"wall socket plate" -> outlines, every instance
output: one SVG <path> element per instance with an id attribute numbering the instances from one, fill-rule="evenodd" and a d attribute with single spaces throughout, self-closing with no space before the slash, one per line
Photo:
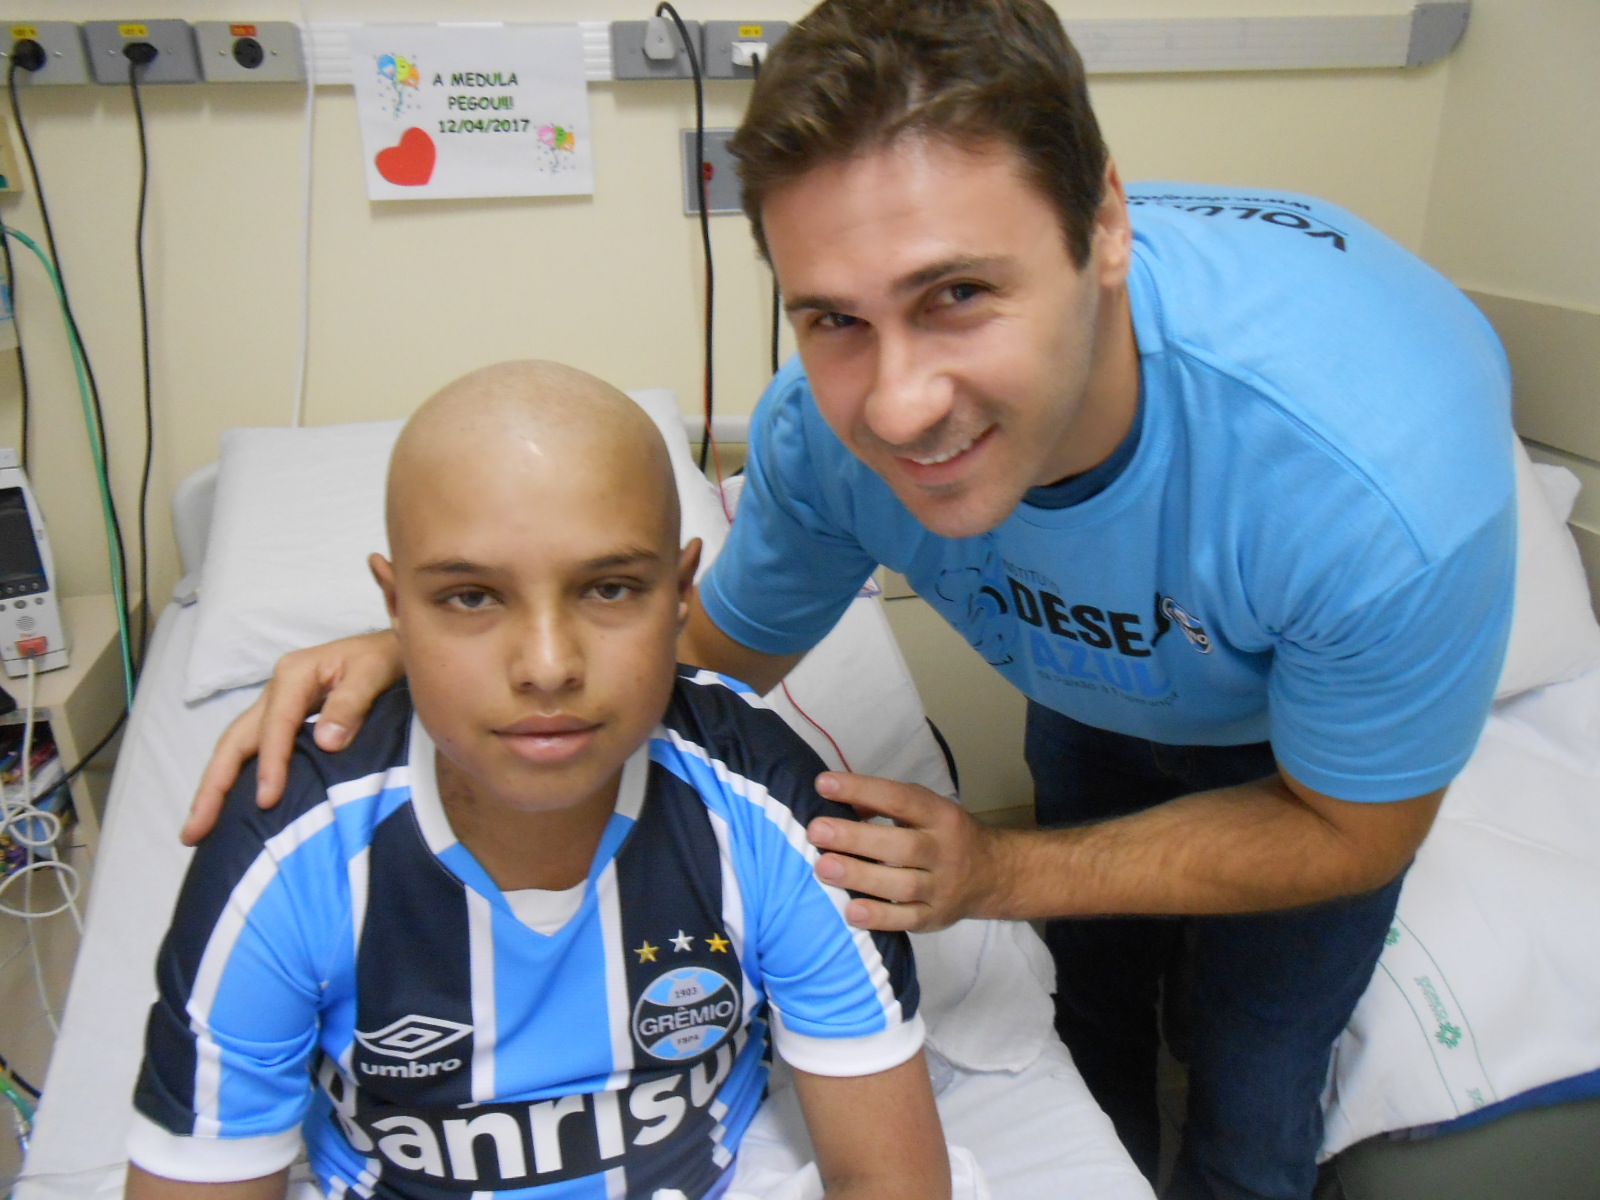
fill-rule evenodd
<path id="1" fill-rule="evenodd" d="M 82 25 L 91 71 L 97 83 L 128 85 L 130 78 L 130 65 L 122 50 L 128 43 L 147 42 L 156 47 L 159 56 L 138 75 L 140 84 L 197 83 L 201 78 L 193 33 L 187 21 L 174 19 L 134 21 L 88 21 Z"/>
<path id="2" fill-rule="evenodd" d="M 728 142 L 736 131 L 731 128 L 708 128 L 705 132 L 704 144 L 705 162 L 711 165 L 711 174 L 706 193 L 708 215 L 742 213 L 741 190 L 734 159 L 728 149 Z M 697 216 L 699 212 L 699 187 L 702 171 L 696 157 L 696 131 L 692 129 L 681 131 L 685 215 Z"/>
<path id="3" fill-rule="evenodd" d="M 733 61 L 733 47 L 735 43 L 762 43 L 770 49 L 789 29 L 789 22 L 771 20 L 715 20 L 705 22 L 702 37 L 702 66 L 705 79 L 754 79 L 754 69 L 747 65 L 736 65 Z"/>
<path id="4" fill-rule="evenodd" d="M 692 79 L 689 59 L 675 26 L 671 26 L 670 33 L 678 50 L 673 60 L 657 61 L 646 58 L 643 51 L 647 21 L 613 21 L 610 26 L 612 52 L 613 78 L 617 80 Z M 700 22 L 686 20 L 685 25 L 704 75 Z"/>
<path id="5" fill-rule="evenodd" d="M 299 32 L 295 23 L 284 21 L 248 22 L 196 21 L 193 27 L 202 73 L 207 83 L 260 82 L 304 82 L 306 77 Z"/>
<path id="6" fill-rule="evenodd" d="M 46 64 L 35 72 L 17 70 L 16 79 L 18 86 L 65 85 L 87 85 L 90 81 L 87 60 L 79 27 L 73 22 L 50 20 L 12 23 L 4 27 L 5 38 L 0 43 L 0 74 L 9 69 L 11 49 L 15 42 L 26 39 L 37 41 L 46 53 Z"/>

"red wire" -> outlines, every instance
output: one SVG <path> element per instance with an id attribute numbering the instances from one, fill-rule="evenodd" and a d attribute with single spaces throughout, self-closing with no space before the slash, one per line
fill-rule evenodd
<path id="1" fill-rule="evenodd" d="M 790 691 L 786 681 L 780 684 L 785 695 L 796 710 L 804 719 L 824 736 L 837 754 L 846 772 L 854 773 L 847 757 L 838 743 L 829 732 L 808 714 L 797 702 Z"/>

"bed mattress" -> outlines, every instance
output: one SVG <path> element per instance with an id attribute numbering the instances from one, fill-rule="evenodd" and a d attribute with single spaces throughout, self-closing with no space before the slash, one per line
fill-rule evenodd
<path id="1" fill-rule="evenodd" d="M 180 699 L 198 607 L 171 605 L 158 623 L 117 768 L 92 881 L 84 941 L 16 1200 L 111 1200 L 122 1195 L 131 1096 L 141 1054 L 144 1020 L 155 992 L 150 965 L 165 928 L 190 854 L 176 839 L 209 749 L 229 722 L 253 700 L 256 689 L 238 689 L 190 706 Z M 988 989 L 1011 995 L 1041 986 L 1027 977 L 1031 932 L 1023 925 L 997 936 L 978 927 L 935 936 L 926 956 L 941 978 L 925 980 L 925 992 L 944 995 L 945 1020 L 930 1012 L 930 1025 L 958 1063 L 974 1055 L 1010 1068 L 979 1070 L 934 1062 L 948 1139 L 972 1151 L 996 1200 L 1053 1200 L 1066 1194 L 1107 1200 L 1152 1200 L 1152 1192 L 1120 1146 L 1108 1120 L 1093 1102 L 1065 1050 L 1051 1035 L 1019 1044 L 1004 1009 L 995 1010 L 996 1029 L 973 1020 L 986 1011 Z M 803 1130 L 778 1089 L 759 1144 L 751 1145 L 748 1160 L 778 1170 L 804 1151 Z M 806 676 L 796 676 L 793 689 L 809 709 Z M 900 662 L 886 631 L 878 652 Z M 912 772 L 929 770 L 925 755 L 912 755 Z M 883 620 L 876 611 L 857 620 Z M 819 658 L 810 677 L 827 667 Z"/>

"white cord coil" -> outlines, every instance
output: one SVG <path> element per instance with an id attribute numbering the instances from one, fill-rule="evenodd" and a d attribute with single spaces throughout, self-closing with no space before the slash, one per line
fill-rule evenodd
<path id="1" fill-rule="evenodd" d="M 0 881 L 0 913 L 22 919 L 42 1011 L 52 1031 L 60 1031 L 57 1016 L 50 1003 L 39 946 L 32 929 L 33 922 L 69 912 L 80 935 L 84 926 L 77 903 L 82 881 L 76 869 L 60 857 L 59 843 L 63 830 L 61 815 L 42 809 L 35 803 L 32 758 L 35 729 L 36 664 L 30 659 L 28 666 L 20 762 L 21 784 L 15 798 L 10 789 L 0 788 L 0 828 L 23 853 L 23 863 L 10 869 Z M 52 907 L 35 907 L 34 882 L 45 875 L 52 876 L 62 899 Z M 6 900 L 21 881 L 21 907 L 14 906 Z"/>

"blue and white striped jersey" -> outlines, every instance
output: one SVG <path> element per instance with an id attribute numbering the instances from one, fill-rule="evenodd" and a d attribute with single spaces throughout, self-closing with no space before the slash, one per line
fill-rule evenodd
<path id="1" fill-rule="evenodd" d="M 177 1179 L 223 1181 L 271 1174 L 295 1158 L 300 1130 L 326 1194 L 453 1199 L 476 1192 L 566 1200 L 651 1196 L 659 1188 L 715 1197 L 765 1088 L 767 1039 L 793 1065 L 816 1074 L 862 1075 L 906 1061 L 923 1039 L 909 943 L 901 936 L 854 931 L 842 918 L 847 895 L 816 880 L 804 825 L 819 813 L 849 814 L 817 796 L 812 782 L 823 765 L 781 719 L 726 678 L 683 668 L 664 721 L 625 767 L 618 800 L 574 914 L 549 934 L 532 928 L 453 834 L 438 798 L 432 746 L 402 686 L 382 697 L 350 750 L 328 756 L 302 735 L 283 803 L 266 813 L 255 808 L 253 771 L 235 787 L 218 828 L 196 852 L 158 963 L 159 997 L 151 1012 L 129 1155 L 147 1171 Z"/>

